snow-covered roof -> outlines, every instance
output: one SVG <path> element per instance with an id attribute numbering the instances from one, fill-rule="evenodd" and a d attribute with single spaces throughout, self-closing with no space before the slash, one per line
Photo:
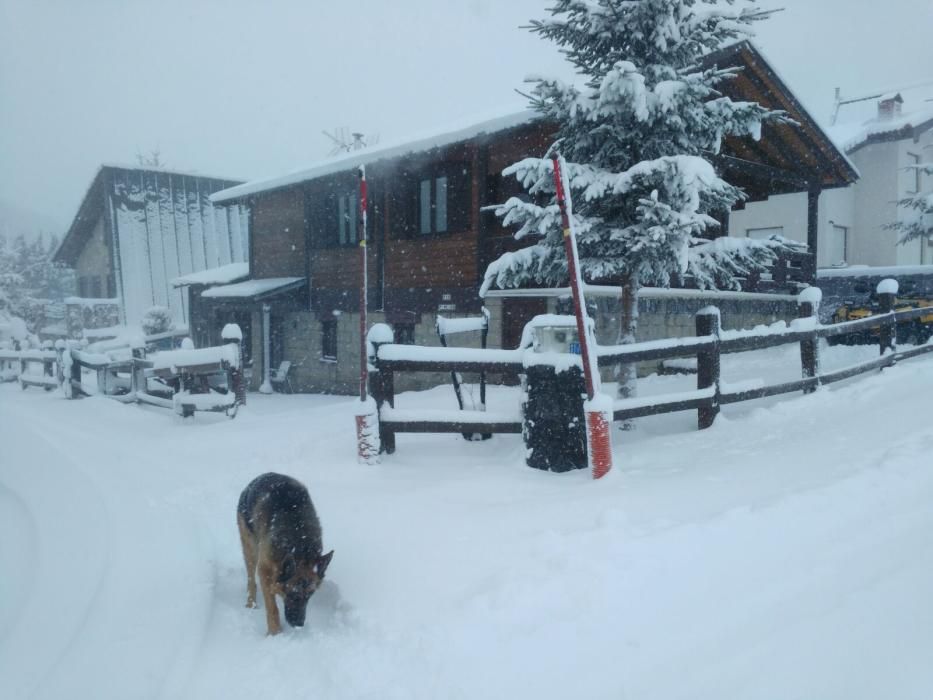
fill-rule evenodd
<path id="1" fill-rule="evenodd" d="M 206 290 L 201 294 L 202 298 L 237 298 L 260 297 L 269 295 L 301 286 L 305 283 L 305 278 L 299 277 L 285 277 L 281 278 L 254 279 L 232 284 L 212 287 Z"/>
<path id="2" fill-rule="evenodd" d="M 223 176 L 201 173 L 195 170 L 181 170 L 165 167 L 122 163 L 110 162 L 100 164 L 100 170 L 108 168 L 114 169 L 145 172 L 173 175 L 196 178 L 204 180 L 235 181 L 243 182 L 245 178 L 237 177 Z"/>
<path id="3" fill-rule="evenodd" d="M 903 130 L 911 130 L 933 121 L 933 108 L 925 108 L 887 118 L 875 118 L 862 122 L 853 122 L 838 124 L 827 128 L 827 132 L 838 147 L 847 152 L 852 152 L 870 140 L 892 135 Z"/>
<path id="4" fill-rule="evenodd" d="M 236 262 L 174 278 L 171 282 L 173 287 L 179 287 L 191 285 L 205 285 L 228 284 L 247 278 L 249 274 L 249 262 Z"/>
<path id="5" fill-rule="evenodd" d="M 537 112 L 525 109 L 462 125 L 448 128 L 429 134 L 403 140 L 390 145 L 379 146 L 324 160 L 282 176 L 255 180 L 214 193 L 210 198 L 215 203 L 224 202 L 267 191 L 286 187 L 323 176 L 350 170 L 379 161 L 425 151 L 468 140 L 484 133 L 493 133 L 529 123 L 540 116 Z"/>

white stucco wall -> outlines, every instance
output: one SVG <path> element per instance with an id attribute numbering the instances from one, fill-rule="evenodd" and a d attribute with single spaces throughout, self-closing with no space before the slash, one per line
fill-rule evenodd
<path id="1" fill-rule="evenodd" d="M 897 264 L 896 235 L 892 230 L 885 230 L 884 226 L 894 221 L 896 216 L 898 153 L 898 144 L 892 141 L 866 145 L 849 156 L 860 172 L 861 178 L 855 185 L 855 231 L 852 263 L 874 266 L 888 266 Z"/>
<path id="2" fill-rule="evenodd" d="M 900 141 L 897 155 L 899 164 L 897 191 L 897 195 L 899 199 L 909 196 L 914 192 L 916 184 L 914 172 L 906 168 L 915 161 L 909 155 L 919 156 L 921 163 L 933 162 L 933 130 L 927 130 L 917 141 L 909 140 Z M 933 263 L 933 247 L 927 241 L 916 240 L 909 243 L 897 246 L 897 264 L 910 265 Z M 933 188 L 933 178 L 920 174 L 920 191 L 928 191 Z M 904 219 L 906 212 L 899 209 L 897 213 L 898 220 Z"/>
<path id="3" fill-rule="evenodd" d="M 914 187 L 913 174 L 903 169 L 910 163 L 908 153 L 921 155 L 921 162 L 933 162 L 933 130 L 927 130 L 916 142 L 911 139 L 866 145 L 851 154 L 850 158 L 862 177 L 851 187 L 823 191 L 819 201 L 818 232 L 818 267 L 827 267 L 837 264 L 830 245 L 830 237 L 835 235 L 833 225 L 847 228 L 846 261 L 849 265 L 887 266 L 933 264 L 933 246 L 926 242 L 916 241 L 903 246 L 897 245 L 897 233 L 884 227 L 903 215 L 895 204 Z M 752 229 L 782 227 L 786 237 L 803 242 L 807 241 L 807 197 L 805 193 L 771 197 L 766 201 L 747 204 L 744 210 L 732 212 L 730 219 L 730 235 L 744 237 Z M 933 178 L 924 175 L 921 182 L 921 190 L 933 189 Z"/>
<path id="4" fill-rule="evenodd" d="M 781 227 L 785 237 L 803 243 L 807 243 L 807 223 L 808 217 L 806 193 L 773 196 L 766 201 L 749 203 L 744 209 L 732 212 L 730 216 L 730 236 L 747 237 L 750 231 L 762 228 Z M 848 239 L 852 239 L 854 193 L 850 187 L 823 191 L 820 196 L 818 218 L 818 267 L 828 267 L 841 261 L 833 259 L 827 240 L 833 224 L 846 227 L 849 231 Z M 852 260 L 846 259 L 851 264 Z"/>

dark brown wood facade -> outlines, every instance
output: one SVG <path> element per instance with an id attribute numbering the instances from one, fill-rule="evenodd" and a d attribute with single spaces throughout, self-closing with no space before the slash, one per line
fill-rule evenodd
<path id="1" fill-rule="evenodd" d="M 501 177 L 501 170 L 510 163 L 546 149 L 552 137 L 551 130 L 536 122 L 505 131 L 489 134 L 426 153 L 419 153 L 367 166 L 369 193 L 369 295 L 371 308 L 385 311 L 388 320 L 411 321 L 411 316 L 444 308 L 459 312 L 476 312 L 482 304 L 476 292 L 486 266 L 504 252 L 519 247 L 510 230 L 503 228 L 493 213 L 481 209 L 501 202 L 518 191 L 517 184 Z M 306 276 L 310 281 L 310 310 L 322 313 L 357 310 L 361 268 L 357 237 L 340 228 L 359 185 L 356 170 L 316 178 L 285 189 L 262 193 L 248 198 L 251 214 L 251 278 Z M 445 182 L 446 212 L 443 230 L 422 231 L 420 203 L 425 182 L 436 183 L 440 178 Z"/>

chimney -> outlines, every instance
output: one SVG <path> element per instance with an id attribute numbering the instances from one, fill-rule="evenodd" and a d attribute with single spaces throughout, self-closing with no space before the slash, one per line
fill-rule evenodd
<path id="1" fill-rule="evenodd" d="M 901 115 L 901 107 L 903 103 L 903 99 L 899 93 L 890 93 L 881 97 L 878 103 L 878 120 L 883 121 L 889 121 Z"/>

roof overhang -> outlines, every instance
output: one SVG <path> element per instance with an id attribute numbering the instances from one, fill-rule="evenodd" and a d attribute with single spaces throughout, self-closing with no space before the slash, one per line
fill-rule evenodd
<path id="1" fill-rule="evenodd" d="M 253 279 L 231 284 L 211 287 L 200 294 L 202 298 L 227 301 L 258 302 L 299 289 L 306 285 L 306 279 L 302 277 L 287 277 L 283 278 Z"/>
<path id="2" fill-rule="evenodd" d="M 98 170 L 82 200 L 76 215 L 53 255 L 52 261 L 70 266 L 74 266 L 77 262 L 78 258 L 91 236 L 94 228 L 104 213 L 105 200 L 104 193 L 104 185 L 105 169 L 102 165 Z"/>
<path id="3" fill-rule="evenodd" d="M 719 90 L 733 100 L 756 102 L 770 109 L 783 110 L 792 122 L 763 124 L 760 139 L 726 137 L 721 152 L 712 158 L 723 170 L 738 176 L 730 180 L 742 186 L 753 200 L 773 195 L 804 191 L 808 189 L 825 189 L 848 186 L 860 177 L 855 167 L 803 106 L 760 51 L 750 41 L 742 41 L 707 55 L 701 64 L 705 68 L 717 67 L 737 69 L 735 77 L 722 84 Z"/>
<path id="4" fill-rule="evenodd" d="M 424 152 L 467 141 L 480 135 L 501 132 L 531 123 L 540 117 L 533 110 L 522 110 L 480 121 L 476 121 L 464 126 L 454 127 L 425 136 L 404 140 L 394 144 L 364 149 L 351 154 L 325 160 L 285 175 L 253 181 L 211 194 L 211 202 L 222 203 L 245 199 L 258 194 L 285 189 L 325 176 L 354 170 L 362 166 Z"/>
<path id="5" fill-rule="evenodd" d="M 249 262 L 244 263 L 234 263 L 189 274 L 172 279 L 171 283 L 174 288 L 198 285 L 206 286 L 221 285 L 227 285 L 249 279 Z"/>

